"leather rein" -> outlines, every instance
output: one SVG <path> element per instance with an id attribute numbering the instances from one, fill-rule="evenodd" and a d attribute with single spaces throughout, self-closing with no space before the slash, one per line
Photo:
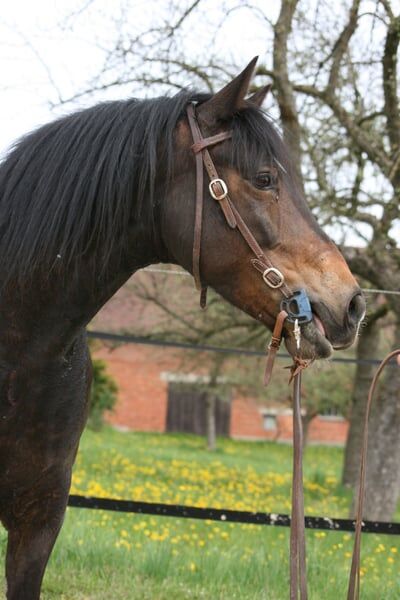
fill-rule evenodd
<path id="1" fill-rule="evenodd" d="M 195 103 L 187 105 L 187 116 L 194 144 L 190 147 L 195 156 L 196 166 L 196 195 L 193 252 L 193 274 L 197 289 L 201 291 L 200 306 L 205 309 L 207 288 L 201 281 L 200 261 L 203 213 L 204 167 L 210 180 L 208 187 L 210 195 L 219 204 L 230 229 L 238 230 L 254 256 L 249 262 L 260 273 L 266 285 L 281 292 L 283 297 L 268 348 L 264 380 L 265 386 L 270 382 L 275 358 L 280 346 L 285 323 L 292 323 L 298 352 L 300 350 L 301 332 L 301 325 L 312 321 L 313 315 L 309 300 L 304 290 L 292 292 L 286 283 L 283 273 L 273 265 L 260 246 L 229 197 L 228 188 L 224 180 L 220 178 L 210 154 L 208 148 L 231 138 L 233 132 L 225 131 L 209 137 L 203 138 L 196 116 Z M 292 496 L 290 539 L 290 600 L 308 600 L 307 586 L 303 478 L 303 432 L 301 416 L 301 373 L 310 363 L 295 355 L 291 371 L 291 382 L 293 379 L 293 459 Z M 381 363 L 372 382 L 368 397 L 364 427 L 355 533 L 354 548 L 348 590 L 347 600 L 358 600 L 360 592 L 360 555 L 363 505 L 365 490 L 366 459 L 368 434 L 368 422 L 372 399 L 378 379 L 385 365 L 395 356 L 400 357 L 400 350 L 396 350 L 388 355 Z"/>

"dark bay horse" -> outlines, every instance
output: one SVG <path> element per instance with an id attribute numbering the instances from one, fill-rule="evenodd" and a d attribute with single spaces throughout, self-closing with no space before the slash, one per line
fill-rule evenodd
<path id="1" fill-rule="evenodd" d="M 105 103 L 63 118 L 44 126 L 19 141 L 0 167 L 0 518 L 8 532 L 6 567 L 8 600 L 38 600 L 43 574 L 65 513 L 73 464 L 86 418 L 91 369 L 84 328 L 99 309 L 135 271 L 153 263 L 175 263 L 192 272 L 192 250 L 194 235 L 196 172 L 193 141 L 186 110 L 189 103 L 195 103 L 197 122 L 205 137 L 232 131 L 209 151 L 229 190 L 230 200 L 269 259 L 279 268 L 291 289 L 306 289 L 315 318 L 302 328 L 302 354 L 306 357 L 328 357 L 333 348 L 343 348 L 353 342 L 365 306 L 358 286 L 337 249 L 317 225 L 292 178 L 290 164 L 279 134 L 260 108 L 267 89 L 246 99 L 255 60 L 237 77 L 214 96 L 183 92 L 173 97 Z M 259 272 L 250 266 L 250 249 L 236 229 L 228 227 L 219 205 L 211 196 L 204 179 L 200 267 L 202 281 L 271 329 L 280 306 L 279 290 L 268 287 Z M 293 330 L 287 326 L 284 333 L 289 351 L 295 353 Z"/>

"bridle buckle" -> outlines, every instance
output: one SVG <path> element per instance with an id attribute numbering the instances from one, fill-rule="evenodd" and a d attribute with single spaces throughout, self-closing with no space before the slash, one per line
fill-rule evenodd
<path id="1" fill-rule="evenodd" d="M 215 178 L 210 181 L 209 186 L 209 190 L 211 195 L 215 200 L 219 201 L 225 199 L 228 194 L 228 189 L 226 184 L 223 179 L 217 178 Z M 222 188 L 222 193 L 219 194 L 215 191 L 213 186 L 217 184 Z"/>
<path id="2" fill-rule="evenodd" d="M 283 285 L 284 281 L 284 276 L 277 268 L 271 267 L 266 269 L 265 270 L 262 275 L 263 278 L 266 284 L 270 287 L 274 289 L 278 289 L 279 288 Z M 273 275 L 277 278 L 274 282 L 274 278 L 269 277 L 270 275 Z"/>

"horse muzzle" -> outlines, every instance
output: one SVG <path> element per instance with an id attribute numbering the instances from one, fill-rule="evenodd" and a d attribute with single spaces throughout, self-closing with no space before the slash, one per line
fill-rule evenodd
<path id="1" fill-rule="evenodd" d="M 365 315 L 366 306 L 365 299 L 358 288 L 346 303 L 345 308 L 341 313 L 336 309 L 331 308 L 325 301 L 312 299 L 310 302 L 311 318 L 302 324 L 300 320 L 301 332 L 301 349 L 299 353 L 302 358 L 313 359 L 328 358 L 334 350 L 346 349 L 354 343 L 361 323 Z M 288 350 L 292 355 L 296 353 L 298 345 L 294 334 L 294 328 L 286 328 L 285 342 Z"/>

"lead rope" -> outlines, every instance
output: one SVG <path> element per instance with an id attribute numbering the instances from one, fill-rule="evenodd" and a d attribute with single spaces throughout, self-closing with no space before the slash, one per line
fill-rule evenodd
<path id="1" fill-rule="evenodd" d="M 303 429 L 301 417 L 301 373 L 310 363 L 295 356 L 291 371 L 291 375 L 289 383 L 293 381 L 293 459 L 292 482 L 292 502 L 290 536 L 290 600 L 298 600 L 300 593 L 300 600 L 308 600 L 307 585 L 306 553 L 305 534 L 304 501 L 303 482 Z M 285 310 L 281 310 L 277 317 L 268 350 L 264 379 L 264 384 L 269 385 L 276 355 L 280 347 L 284 322 L 289 316 Z"/>
<path id="2" fill-rule="evenodd" d="M 303 431 L 301 417 L 301 373 L 310 363 L 295 356 L 291 371 L 290 381 L 294 382 L 293 397 L 293 457 L 292 502 L 290 538 L 290 600 L 298 600 L 300 592 L 300 600 L 307 600 L 306 550 L 305 537 L 303 476 Z M 368 443 L 368 429 L 372 401 L 380 375 L 389 361 L 396 357 L 400 368 L 400 348 L 388 354 L 383 360 L 376 371 L 369 390 L 366 409 L 361 456 L 354 545 L 349 581 L 347 600 L 360 600 L 360 561 L 363 506 L 365 494 L 367 447 Z M 275 358 L 281 343 L 283 326 L 288 314 L 283 310 L 278 314 L 268 350 L 264 381 L 266 386 L 270 381 Z"/>
<path id="3" fill-rule="evenodd" d="M 359 600 L 360 596 L 360 564 L 361 542 L 363 508 L 365 492 L 366 474 L 366 464 L 368 440 L 369 418 L 373 396 L 380 376 L 383 370 L 389 361 L 397 356 L 397 361 L 400 367 L 400 349 L 390 352 L 383 360 L 376 371 L 369 390 L 365 416 L 359 478 L 359 486 L 357 504 L 355 532 L 353 553 L 349 581 L 347 600 Z"/>
<path id="4" fill-rule="evenodd" d="M 290 537 L 290 600 L 297 600 L 299 591 L 301 600 L 307 600 L 307 580 L 306 557 L 305 530 L 304 505 L 303 480 L 303 430 L 301 416 L 301 371 L 308 365 L 296 365 L 296 363 L 292 366 L 293 380 L 293 459 L 292 482 L 292 503 Z"/>

